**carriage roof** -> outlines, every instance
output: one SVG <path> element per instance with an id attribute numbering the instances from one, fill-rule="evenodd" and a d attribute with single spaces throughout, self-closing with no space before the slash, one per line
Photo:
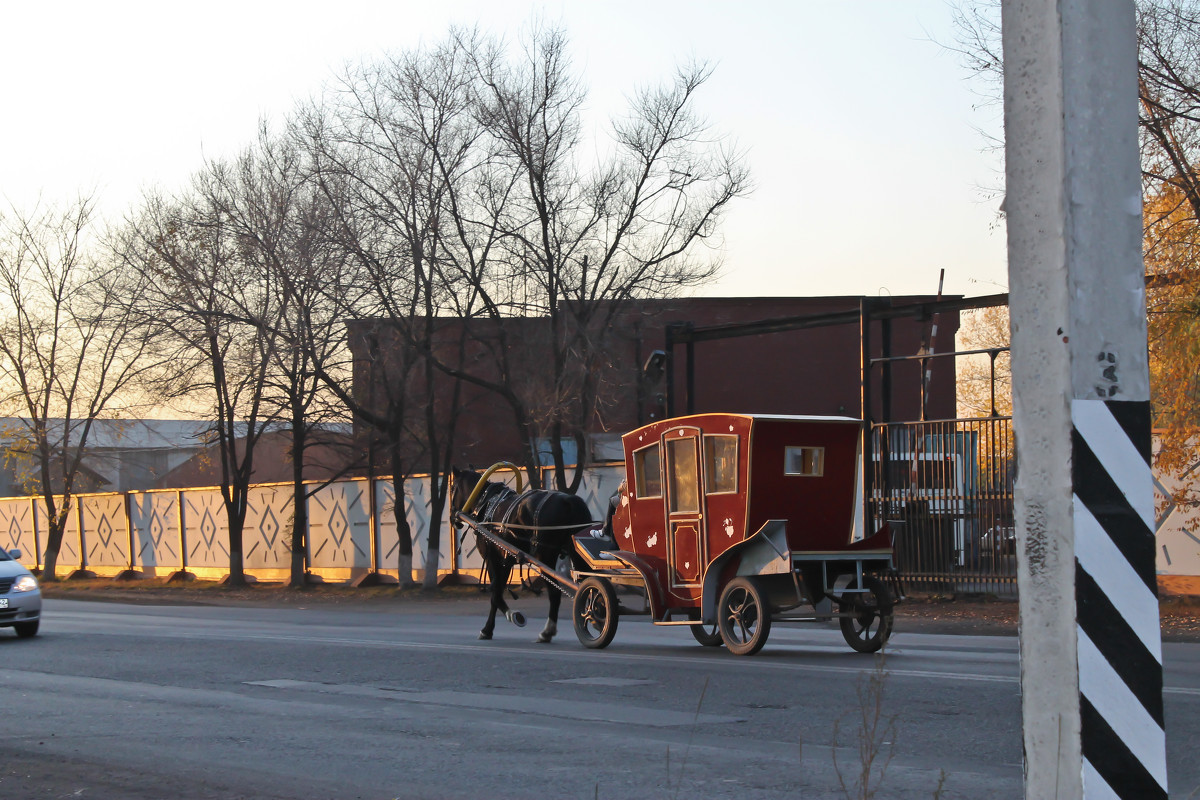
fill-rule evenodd
<path id="1" fill-rule="evenodd" d="M 854 417 L 831 415 L 794 415 L 712 412 L 707 412 L 665 419 L 650 423 L 627 433 L 622 436 L 623 441 L 643 441 L 648 433 L 655 431 L 662 432 L 676 427 L 689 426 L 697 427 L 707 432 L 715 432 L 715 427 L 723 422 L 738 421 L 751 426 L 757 421 L 804 424 L 829 424 L 834 425 L 845 424 L 861 426 L 862 421 Z"/>

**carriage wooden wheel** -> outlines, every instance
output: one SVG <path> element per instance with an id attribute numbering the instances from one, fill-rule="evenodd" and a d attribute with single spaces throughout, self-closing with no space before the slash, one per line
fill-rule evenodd
<path id="1" fill-rule="evenodd" d="M 720 647 L 724 642 L 720 633 L 719 623 L 706 624 L 696 624 L 689 626 L 690 631 L 698 643 L 707 647 Z M 689 619 L 698 620 L 700 617 L 700 609 L 694 609 L 689 615 Z"/>
<path id="2" fill-rule="evenodd" d="M 618 622 L 618 602 L 612 584 L 604 579 L 590 576 L 580 586 L 573 603 L 573 618 L 575 630 L 579 640 L 586 648 L 601 649 L 611 643 L 616 633 Z"/>
<path id="3" fill-rule="evenodd" d="M 863 592 L 844 592 L 838 608 L 844 614 L 839 621 L 844 638 L 854 650 L 865 653 L 878 652 L 886 643 L 892 630 L 894 601 L 886 584 L 877 578 L 870 576 L 863 576 Z"/>
<path id="4" fill-rule="evenodd" d="M 737 655 L 751 655 L 761 650 L 769 635 L 771 624 L 771 612 L 766 603 L 764 594 L 757 581 L 749 577 L 737 577 L 728 584 L 722 594 L 718 607 L 720 635 L 729 651 Z"/>

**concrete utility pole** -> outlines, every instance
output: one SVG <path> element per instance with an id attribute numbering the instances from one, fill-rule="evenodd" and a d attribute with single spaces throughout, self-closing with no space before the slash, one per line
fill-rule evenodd
<path id="1" fill-rule="evenodd" d="M 1026 796 L 1030 798 L 1165 798 L 1167 782 L 1162 709 L 1162 670 L 1155 566 L 1148 374 L 1143 277 L 1140 174 L 1138 160 L 1135 16 L 1132 0 L 1003 0 L 1008 225 L 1014 402 L 1018 473 L 1016 489 Z"/>

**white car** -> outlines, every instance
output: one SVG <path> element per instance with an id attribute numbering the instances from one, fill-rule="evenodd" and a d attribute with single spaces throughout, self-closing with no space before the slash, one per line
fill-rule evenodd
<path id="1" fill-rule="evenodd" d="M 42 602 L 41 594 L 37 580 L 30 572 L 15 559 L 21 558 L 21 552 L 17 550 L 7 551 L 0 546 L 0 627 L 13 627 L 18 637 L 25 638 L 34 636 L 38 632 Z"/>

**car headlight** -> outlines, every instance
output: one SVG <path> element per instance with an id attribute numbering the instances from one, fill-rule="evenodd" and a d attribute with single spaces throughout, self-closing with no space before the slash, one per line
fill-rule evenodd
<path id="1" fill-rule="evenodd" d="M 38 584 L 36 578 L 30 575 L 24 575 L 17 578 L 14 583 L 11 591 L 16 592 L 27 592 L 37 590 Z"/>

